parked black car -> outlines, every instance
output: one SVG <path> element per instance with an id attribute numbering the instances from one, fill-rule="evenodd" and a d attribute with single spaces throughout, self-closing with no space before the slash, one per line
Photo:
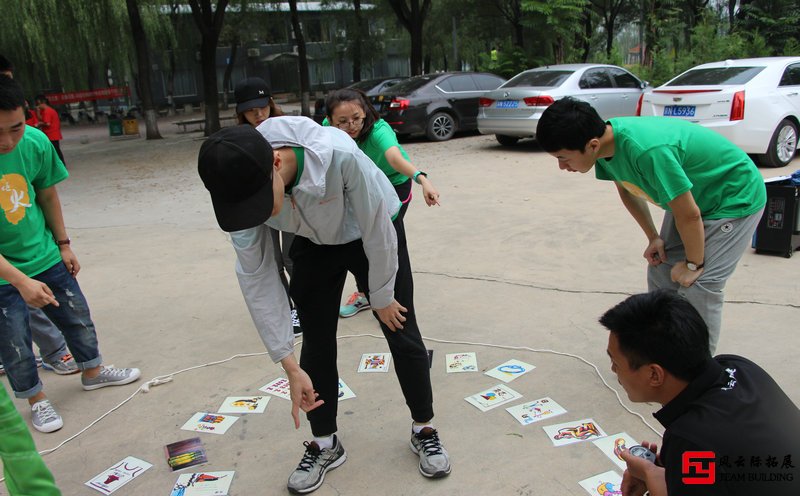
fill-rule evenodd
<path id="1" fill-rule="evenodd" d="M 492 90 L 503 84 L 506 80 L 493 74 L 469 72 L 450 72 L 411 77 L 372 97 L 371 101 L 383 119 L 387 121 L 398 135 L 424 134 L 432 141 L 442 141 L 450 139 L 456 131 L 477 130 L 478 99 L 487 91 Z"/>

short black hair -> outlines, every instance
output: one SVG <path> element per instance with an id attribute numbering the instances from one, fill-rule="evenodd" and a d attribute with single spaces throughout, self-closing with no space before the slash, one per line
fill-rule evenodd
<path id="1" fill-rule="evenodd" d="M 10 72 L 14 72 L 14 67 L 12 62 L 6 57 L 4 55 L 0 54 L 0 73 Z"/>
<path id="2" fill-rule="evenodd" d="M 545 151 L 551 153 L 561 150 L 573 150 L 583 152 L 587 144 L 591 139 L 598 138 L 606 132 L 606 123 L 600 117 L 596 110 L 589 103 L 570 97 L 565 97 L 554 102 L 543 113 L 538 123 L 536 133 L 536 140 Z"/>
<path id="3" fill-rule="evenodd" d="M 708 328 L 702 317 L 690 302 L 673 290 L 661 289 L 650 292 L 634 295 L 608 310 L 598 321 L 617 337 L 620 348 L 634 370 L 649 363 L 658 364 L 677 378 L 688 381 L 693 380 L 702 370 L 706 361 L 710 358 Z"/>
<path id="4" fill-rule="evenodd" d="M 360 132 L 356 139 L 359 142 L 365 140 L 380 117 L 376 110 L 371 104 L 363 90 L 345 88 L 335 91 L 328 95 L 325 102 L 326 115 L 331 126 L 336 126 L 332 121 L 332 116 L 334 109 L 342 103 L 347 102 L 357 102 L 362 108 L 365 114 L 364 122 Z"/>
<path id="5" fill-rule="evenodd" d="M 40 103 L 44 103 L 49 105 L 49 102 L 47 98 L 44 94 L 37 94 L 34 99 L 36 104 Z"/>
<path id="6" fill-rule="evenodd" d="M 18 82 L 4 74 L 0 74 L 0 110 L 10 111 L 25 106 L 25 100 L 23 91 Z"/>

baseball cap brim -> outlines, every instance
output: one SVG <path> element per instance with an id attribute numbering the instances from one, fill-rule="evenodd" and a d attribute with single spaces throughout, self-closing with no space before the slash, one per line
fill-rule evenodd
<path id="1" fill-rule="evenodd" d="M 240 114 L 252 108 L 261 108 L 269 106 L 269 97 L 266 98 L 259 98 L 250 100 L 237 104 L 236 111 L 239 115 Z"/>

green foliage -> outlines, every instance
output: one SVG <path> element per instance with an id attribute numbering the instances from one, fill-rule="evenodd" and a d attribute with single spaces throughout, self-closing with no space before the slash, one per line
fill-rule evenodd
<path id="1" fill-rule="evenodd" d="M 515 46 L 498 50 L 497 61 L 492 61 L 490 53 L 483 53 L 479 54 L 479 61 L 477 70 L 496 74 L 507 79 L 509 79 L 519 73 L 527 69 L 541 65 L 530 60 L 523 50 Z"/>

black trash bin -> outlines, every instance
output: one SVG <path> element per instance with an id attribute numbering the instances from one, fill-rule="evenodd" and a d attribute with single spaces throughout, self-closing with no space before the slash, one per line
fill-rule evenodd
<path id="1" fill-rule="evenodd" d="M 755 240 L 755 248 L 757 253 L 769 253 L 782 255 L 787 258 L 791 257 L 794 251 L 800 247 L 800 186 L 794 184 L 791 179 L 766 183 L 767 201 L 762 218 L 757 226 Z"/>

